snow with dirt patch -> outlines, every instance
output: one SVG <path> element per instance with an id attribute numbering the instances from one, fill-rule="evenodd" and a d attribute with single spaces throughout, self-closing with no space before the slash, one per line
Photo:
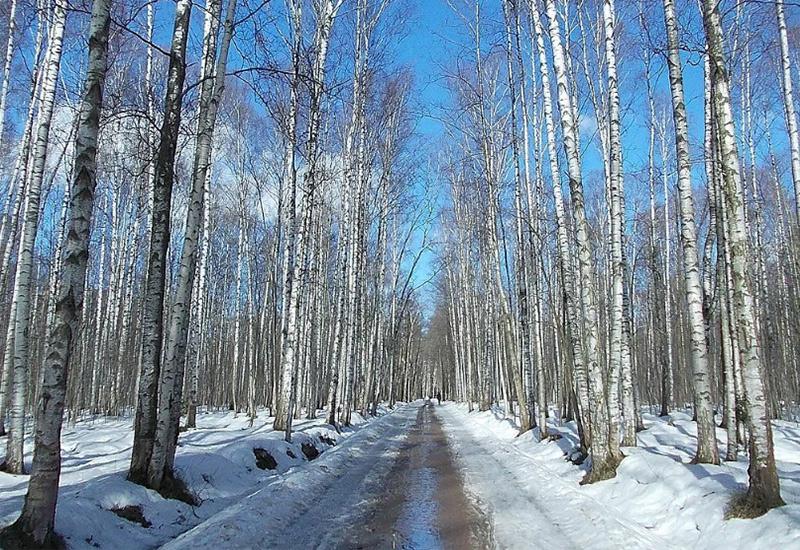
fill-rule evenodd
<path id="1" fill-rule="evenodd" d="M 355 414 L 355 426 L 339 434 L 319 419 L 297 421 L 292 443 L 284 442 L 282 432 L 272 431 L 272 419 L 257 419 L 252 427 L 247 417 L 222 411 L 200 414 L 197 428 L 181 435 L 176 464 L 179 475 L 202 502 L 195 508 L 126 481 L 132 438 L 130 420 L 105 419 L 81 422 L 64 430 L 64 466 L 56 526 L 71 548 L 275 548 L 356 548 L 370 528 L 386 530 L 366 540 L 393 540 L 404 548 L 435 549 L 455 539 L 452 530 L 473 531 L 480 522 L 493 536 L 463 541 L 490 540 L 499 548 L 616 549 L 749 549 L 800 548 L 800 426 L 793 422 L 775 421 L 775 451 L 785 505 L 753 520 L 724 520 L 725 509 L 733 496 L 747 489 L 747 458 L 718 466 L 690 465 L 695 445 L 695 425 L 687 414 L 676 412 L 666 419 L 645 414 L 638 448 L 623 448 L 626 455 L 615 478 L 588 486 L 579 485 L 588 465 L 577 466 L 566 459 L 578 441 L 574 423 L 550 421 L 549 430 L 561 438 L 539 443 L 536 430 L 519 436 L 517 425 L 500 410 L 469 413 L 464 405 L 425 406 L 422 401 L 404 405 L 368 421 Z M 10 523 L 20 511 L 28 478 L 0 472 L 0 525 Z M 388 513 L 387 494 L 397 507 L 389 522 L 375 519 Z M 465 491 L 483 514 L 473 515 Z M 725 444 L 725 430 L 717 430 L 721 447 Z"/>
<path id="2" fill-rule="evenodd" d="M 84 421 L 65 427 L 63 435 L 63 465 L 55 527 L 72 549 L 104 548 L 132 549 L 157 547 L 215 516 L 275 480 L 287 477 L 300 486 L 308 478 L 306 495 L 314 499 L 313 471 L 325 469 L 326 457 L 343 447 L 352 439 L 358 441 L 364 428 L 382 420 L 372 419 L 368 422 L 357 413 L 353 413 L 353 427 L 338 433 L 325 422 L 325 413 L 321 410 L 316 419 L 295 421 L 295 431 L 291 445 L 283 440 L 284 433 L 272 431 L 272 419 L 262 411 L 251 427 L 247 416 L 230 412 L 208 412 L 197 415 L 198 428 L 180 435 L 176 464 L 177 474 L 202 503 L 196 507 L 174 500 L 164 499 L 157 493 L 126 480 L 133 438 L 131 419 L 101 419 Z M 27 485 L 27 477 L 0 473 L 0 526 L 11 523 L 20 513 Z M 120 517 L 113 511 L 138 506 L 148 526 Z M 264 449 L 276 462 L 274 470 L 258 468 L 254 449 Z M 302 453 L 304 444 L 323 452 L 313 463 Z M 29 438 L 26 442 L 26 468 L 30 468 L 32 442 Z M 6 447 L 0 439 L 0 461 Z M 282 509 L 292 505 L 293 501 L 281 504 Z M 379 413 L 384 414 L 389 411 L 381 406 Z"/>

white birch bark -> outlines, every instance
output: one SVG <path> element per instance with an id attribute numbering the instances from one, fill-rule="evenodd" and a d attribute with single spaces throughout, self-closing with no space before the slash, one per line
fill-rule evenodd
<path id="1" fill-rule="evenodd" d="M 525 375 L 525 379 L 530 379 L 532 370 L 530 316 L 527 292 L 528 288 L 523 221 L 525 214 L 522 205 L 522 177 L 520 167 L 520 158 L 517 123 L 517 84 L 513 61 L 512 18 L 516 18 L 516 8 L 507 1 L 503 1 L 506 37 L 506 54 L 510 101 L 511 134 L 512 156 L 514 180 L 514 201 L 516 213 L 516 244 L 515 275 L 518 299 L 517 306 L 519 318 L 519 329 L 521 344 L 522 371 Z M 524 432 L 532 428 L 533 422 L 533 401 L 529 398 L 530 394 L 522 389 L 522 380 L 515 360 L 511 365 L 517 396 L 520 413 L 520 430 Z M 540 436 L 546 436 L 546 425 L 540 425 Z"/>
<path id="2" fill-rule="evenodd" d="M 289 326 L 293 308 L 293 291 L 297 302 L 297 290 L 292 288 L 299 283 L 294 277 L 297 260 L 297 244 L 298 174 L 296 157 L 299 102 L 300 70 L 300 56 L 303 45 L 302 4 L 296 0 L 286 0 L 291 32 L 291 74 L 289 103 L 286 118 L 285 154 L 283 178 L 283 185 L 288 197 L 288 204 L 284 205 L 281 215 L 286 225 L 283 247 L 283 282 L 281 302 L 281 324 L 280 353 L 278 361 L 278 387 L 275 399 L 275 419 L 273 427 L 276 431 L 285 431 L 287 440 L 291 437 L 291 420 L 290 401 L 295 370 L 294 336 L 297 329 L 295 325 Z M 287 350 L 287 343 L 292 345 Z"/>
<path id="3" fill-rule="evenodd" d="M 798 127 L 794 100 L 790 53 L 785 15 L 784 0 L 775 0 L 775 6 L 779 38 L 781 61 L 784 110 L 789 140 L 791 160 L 791 169 L 795 200 L 796 212 L 800 221 L 800 131 Z"/>
<path id="4" fill-rule="evenodd" d="M 550 71 L 544 41 L 540 14 L 536 2 L 532 0 L 529 3 L 533 20 L 542 86 L 543 108 L 547 138 L 548 158 L 554 198 L 554 209 L 556 221 L 559 269 L 562 282 L 562 291 L 566 305 L 569 337 L 572 350 L 573 362 L 579 407 L 578 423 L 581 445 L 584 452 L 588 451 L 590 444 L 590 411 L 583 332 L 578 314 L 579 307 L 576 301 L 574 292 L 575 284 L 569 245 L 567 220 L 564 203 L 557 147 L 557 139 L 550 81 Z"/>
<path id="5" fill-rule="evenodd" d="M 30 332 L 33 262 L 34 247 L 39 224 L 40 204 L 51 122 L 54 109 L 56 87 L 61 59 L 63 34 L 66 20 L 66 0 L 56 0 L 53 12 L 47 53 L 42 78 L 42 92 L 35 143 L 32 149 L 32 164 L 28 182 L 19 245 L 13 299 L 16 303 L 14 320 L 13 373 L 9 431 L 5 461 L 5 470 L 11 473 L 24 473 L 23 456 L 24 424 L 25 417 L 29 368 L 29 338 Z"/>
<path id="6" fill-rule="evenodd" d="M 196 418 L 198 399 L 199 369 L 206 363 L 202 360 L 205 337 L 204 329 L 206 316 L 208 258 L 210 251 L 210 177 L 207 177 L 204 186 L 204 190 L 201 247 L 199 254 L 198 272 L 192 298 L 193 311 L 192 316 L 193 323 L 192 328 L 193 332 L 190 336 L 188 358 L 190 364 L 188 404 L 186 427 L 191 428 L 196 427 Z"/>
<path id="7" fill-rule="evenodd" d="M 674 0 L 664 0 L 665 25 L 667 33 L 668 47 L 667 59 L 672 100 L 678 170 L 678 185 L 684 282 L 688 310 L 691 350 L 693 396 L 698 429 L 698 445 L 694 460 L 698 463 L 719 464 L 719 457 L 710 388 L 710 378 L 702 303 L 702 289 L 700 279 L 695 212 L 691 180 L 691 166 L 688 123 L 684 95 L 682 70 L 679 48 L 679 35 Z"/>
<path id="8" fill-rule="evenodd" d="M 617 460 L 621 460 L 621 453 L 619 449 L 619 407 L 612 406 L 616 402 L 614 388 L 620 383 L 615 380 L 624 380 L 631 373 L 623 373 L 623 350 L 626 345 L 623 341 L 627 336 L 624 326 L 624 278 L 625 270 L 623 248 L 624 222 L 622 208 L 622 165 L 620 109 L 614 33 L 616 21 L 614 0 L 605 0 L 603 6 L 603 17 L 605 41 L 605 51 L 608 79 L 608 96 L 609 160 L 608 164 L 611 231 L 612 286 L 611 355 L 609 361 L 610 411 L 610 450 Z M 625 445 L 632 446 L 636 445 L 635 426 L 635 413 L 633 409 L 632 387 L 622 387 L 625 428 Z"/>
<path id="9" fill-rule="evenodd" d="M 21 214 L 24 204 L 25 192 L 28 179 L 30 155 L 33 131 L 36 120 L 36 109 L 41 98 L 42 84 L 42 63 L 40 59 L 40 52 L 45 35 L 44 10 L 40 9 L 37 15 L 37 28 L 33 56 L 35 63 L 31 80 L 32 91 L 20 148 L 10 180 L 10 186 L 16 187 L 13 192 L 15 197 L 13 207 L 3 218 L 1 233 L 2 237 L 2 259 L 0 265 L 0 289 L 6 289 L 11 263 L 12 254 L 19 239 L 18 234 L 21 227 Z M 12 295 L 5 340 L 2 368 L 0 375 L 0 435 L 6 435 L 6 419 L 13 378 L 13 343 L 17 303 L 16 299 Z"/>
<path id="10" fill-rule="evenodd" d="M 527 254 L 534 259 L 526 271 L 527 286 L 526 293 L 532 297 L 532 314 L 530 334 L 533 341 L 533 372 L 529 372 L 525 378 L 528 403 L 534 402 L 534 386 L 536 391 L 537 424 L 540 428 L 540 437 L 547 437 L 547 397 L 545 375 L 541 307 L 542 297 L 539 283 L 542 249 L 539 196 L 543 194 L 542 187 L 541 164 L 537 162 L 535 172 L 536 195 L 530 172 L 531 156 L 530 152 L 531 146 L 530 141 L 531 113 L 528 107 L 527 78 L 520 36 L 522 32 L 518 6 L 515 10 L 514 43 L 517 63 L 520 73 L 520 107 L 522 112 L 523 140 L 523 154 L 526 196 L 529 216 L 528 241 L 530 249 Z M 539 125 L 537 100 L 533 103 L 534 149 L 534 158 L 539 158 L 541 131 Z M 535 63 L 535 52 L 533 48 L 530 53 L 532 89 L 537 90 Z M 532 404 L 528 408 L 533 411 Z"/>
<path id="11" fill-rule="evenodd" d="M 303 181 L 303 193 L 299 204 L 300 224 L 296 221 L 297 213 L 292 210 L 290 214 L 294 220 L 290 225 L 287 248 L 290 253 L 285 262 L 286 268 L 284 296 L 286 303 L 284 307 L 283 338 L 281 352 L 280 384 L 274 429 L 285 431 L 285 439 L 290 442 L 296 397 L 295 389 L 298 364 L 297 354 L 300 332 L 299 319 L 301 306 L 305 298 L 306 272 L 310 233 L 315 209 L 318 180 L 317 167 L 321 116 L 320 112 L 328 44 L 333 22 L 341 3 L 328 0 L 316 4 L 317 26 L 314 43 L 317 53 L 313 70 L 314 88 L 312 92 L 312 107 L 307 146 L 309 162 Z M 300 4 L 293 3 L 291 7 L 294 38 L 292 55 L 295 79 L 292 83 L 292 95 L 296 93 L 295 87 L 299 85 L 299 57 L 302 44 L 302 13 Z M 297 194 L 297 176 L 294 158 L 295 136 L 291 138 L 287 155 L 287 171 L 291 174 L 292 198 Z M 289 209 L 294 210 L 294 199 Z"/>
<path id="12" fill-rule="evenodd" d="M 3 66 L 2 83 L 0 86 L 0 143 L 2 143 L 5 126 L 5 116 L 7 104 L 7 100 L 14 49 L 14 44 L 16 24 L 16 20 L 17 0 L 11 0 L 7 30 L 7 40 Z"/>
<path id="13" fill-rule="evenodd" d="M 724 188 L 724 204 L 728 217 L 726 236 L 730 242 L 732 281 L 736 321 L 743 362 L 742 370 L 747 414 L 746 422 L 749 434 L 750 466 L 748 470 L 750 481 L 747 498 L 751 505 L 763 511 L 783 504 L 775 462 L 771 425 L 764 388 L 760 347 L 757 334 L 753 301 L 748 279 L 748 246 L 745 223 L 740 164 L 734 124 L 721 18 L 718 5 L 714 0 L 703 0 L 703 19 L 712 73 L 714 109 L 718 132 Z"/>
<path id="14" fill-rule="evenodd" d="M 156 158 L 152 188 L 152 214 L 142 326 L 142 351 L 140 365 L 137 408 L 134 424 L 134 442 L 128 479 L 136 483 L 145 484 L 150 482 L 149 466 L 154 444 L 158 411 L 158 393 L 161 368 L 164 316 L 163 311 L 170 232 L 171 202 L 177 141 L 180 124 L 186 67 L 185 60 L 192 0 L 177 0 L 170 55 L 164 114 Z M 159 479 L 160 473 L 153 479 Z"/>
<path id="15" fill-rule="evenodd" d="M 148 472 L 148 486 L 158 489 L 165 478 L 173 475 L 172 470 L 176 449 L 181 410 L 183 381 L 185 366 L 191 296 L 197 264 L 197 254 L 204 207 L 205 189 L 211 162 L 211 155 L 216 118 L 224 87 L 229 47 L 232 38 L 236 5 L 236 0 L 228 0 L 223 36 L 217 53 L 217 37 L 222 0 L 209 0 L 208 17 L 212 18 L 204 47 L 206 55 L 203 61 L 205 79 L 201 86 L 198 132 L 192 176 L 192 180 L 185 232 L 175 293 L 170 311 L 163 367 L 161 374 L 155 441 Z"/>
<path id="16" fill-rule="evenodd" d="M 608 401 L 605 392 L 602 370 L 598 360 L 598 332 L 597 301 L 594 286 L 594 272 L 589 237 L 589 229 L 585 211 L 579 145 L 577 141 L 576 124 L 560 28 L 554 0 L 546 0 L 545 4 L 553 53 L 553 61 L 556 77 L 559 107 L 565 152 L 568 163 L 568 167 L 580 283 L 581 301 L 583 310 L 584 326 L 583 330 L 589 387 L 589 398 L 594 407 L 590 412 L 592 470 L 588 479 L 595 481 L 614 476 L 619 457 L 614 455 L 610 444 Z"/>
<path id="17" fill-rule="evenodd" d="M 72 359 L 73 346 L 81 315 L 96 178 L 96 157 L 103 88 L 106 73 L 111 0 L 94 0 L 89 35 L 89 60 L 75 146 L 75 175 L 70 191 L 69 214 L 62 262 L 60 264 L 60 282 L 53 322 L 48 328 L 47 356 L 43 367 L 42 388 L 36 410 L 36 425 L 32 471 L 21 516 L 13 526 L 29 541 L 37 545 L 52 545 L 57 543 L 54 527 L 60 472 L 60 437 L 66 394 L 68 370 Z"/>

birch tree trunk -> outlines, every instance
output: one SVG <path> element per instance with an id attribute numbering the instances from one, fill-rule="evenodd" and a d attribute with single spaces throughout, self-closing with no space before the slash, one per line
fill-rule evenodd
<path id="1" fill-rule="evenodd" d="M 170 230 L 171 205 L 177 143 L 180 127 L 186 66 L 185 61 L 191 10 L 191 0 L 177 0 L 166 89 L 164 117 L 161 128 L 152 189 L 152 217 L 142 325 L 142 349 L 140 365 L 138 398 L 134 426 L 134 441 L 128 479 L 143 485 L 149 483 L 151 474 L 149 467 L 155 439 L 159 400 L 158 392 L 161 369 L 164 316 L 163 312 Z"/>
<path id="2" fill-rule="evenodd" d="M 36 411 L 36 425 L 32 471 L 21 515 L 9 530 L 17 532 L 26 540 L 37 546 L 49 546 L 58 544 L 54 526 L 61 462 L 60 438 L 66 394 L 68 370 L 71 362 L 75 338 L 81 317 L 97 168 L 96 158 L 104 82 L 106 77 L 111 0 L 94 0 L 89 35 L 89 59 L 75 145 L 74 179 L 70 191 L 70 199 L 65 241 L 60 269 L 58 292 L 53 322 L 48 328 L 47 353 L 43 367 L 42 388 Z"/>
<path id="3" fill-rule="evenodd" d="M 674 373 L 673 350 L 671 271 L 671 236 L 669 178 L 667 167 L 668 152 L 666 132 L 666 122 L 663 118 L 657 123 L 660 141 L 660 149 L 662 161 L 662 170 L 663 212 L 664 228 L 663 247 L 664 251 L 662 271 L 663 275 L 663 300 L 664 320 L 663 327 L 665 334 L 664 340 L 665 358 L 661 375 L 662 399 L 662 416 L 666 416 L 670 408 L 674 406 Z"/>
<path id="4" fill-rule="evenodd" d="M 575 241 L 577 250 L 581 297 L 584 319 L 583 331 L 589 387 L 589 398 L 594 407 L 590 412 L 592 469 L 586 481 L 592 482 L 614 477 L 619 459 L 611 447 L 609 410 L 604 384 L 602 369 L 598 360 L 598 326 L 597 305 L 588 222 L 586 218 L 580 159 L 580 154 L 564 49 L 561 40 L 561 33 L 554 0 L 545 0 L 553 55 L 553 63 L 556 75 L 558 99 L 565 153 L 568 163 L 568 172 L 573 210 Z"/>
<path id="5" fill-rule="evenodd" d="M 712 72 L 714 111 L 719 137 L 719 144 L 724 185 L 724 204 L 728 215 L 726 236 L 730 242 L 731 264 L 735 316 L 743 361 L 743 375 L 745 404 L 747 409 L 746 423 L 749 434 L 750 465 L 748 470 L 750 483 L 746 499 L 749 505 L 761 513 L 783 504 L 775 462 L 771 422 L 765 395 L 761 359 L 761 352 L 757 335 L 755 313 L 748 278 L 748 248 L 742 192 L 740 164 L 734 124 L 721 18 L 717 2 L 713 0 L 703 0 L 703 20 L 708 51 Z"/>
<path id="6" fill-rule="evenodd" d="M 16 303 L 13 328 L 13 372 L 9 430 L 4 468 L 8 473 L 24 473 L 23 452 L 24 431 L 29 369 L 29 345 L 31 312 L 32 284 L 34 247 L 39 224 L 40 204 L 51 122 L 54 110 L 55 94 L 62 52 L 62 43 L 66 18 L 66 0 L 56 0 L 52 16 L 52 25 L 42 79 L 42 94 L 35 142 L 32 153 L 32 164 L 27 186 L 23 220 L 19 243 L 13 299 Z"/>
<path id="7" fill-rule="evenodd" d="M 297 255 L 297 217 L 298 173 L 296 156 L 298 123 L 301 50 L 303 46 L 302 3 L 297 0 L 289 0 L 287 4 L 291 26 L 291 59 L 292 67 L 289 104 L 285 123 L 287 128 L 283 183 L 289 199 L 280 215 L 284 217 L 286 225 L 283 247 L 283 281 L 281 311 L 280 353 L 278 361 L 278 387 L 276 395 L 275 420 L 272 427 L 277 431 L 285 431 L 290 439 L 291 427 L 290 399 L 292 391 L 294 371 L 296 367 L 294 352 L 294 337 L 297 327 L 288 325 L 292 314 L 292 296 L 298 297 L 294 288 L 298 283 L 294 278 Z M 292 345 L 287 351 L 287 342 Z"/>
<path id="8" fill-rule="evenodd" d="M 158 417 L 153 452 L 150 460 L 148 486 L 155 489 L 159 488 L 165 476 L 171 476 L 177 442 L 182 400 L 182 393 L 191 302 L 191 296 L 197 264 L 197 253 L 203 214 L 206 182 L 208 177 L 216 118 L 224 87 L 229 45 L 232 38 L 236 5 L 236 0 L 229 0 L 227 9 L 223 36 L 217 57 L 217 38 L 222 0 L 212 0 L 207 5 L 208 15 L 211 19 L 208 34 L 205 38 L 204 79 L 201 88 L 198 131 L 185 233 L 175 294 L 172 304 L 158 399 Z"/>
<path id="9" fill-rule="evenodd" d="M 202 359 L 203 350 L 206 337 L 204 331 L 206 315 L 208 258 L 210 251 L 210 177 L 207 177 L 204 186 L 204 190 L 201 246 L 197 278 L 195 283 L 192 300 L 194 311 L 192 315 L 193 323 L 193 333 L 190 337 L 190 349 L 188 356 L 191 366 L 189 382 L 189 390 L 186 427 L 191 428 L 196 427 L 199 369 L 205 363 Z"/>
<path id="10" fill-rule="evenodd" d="M 535 0 L 529 0 L 534 26 L 542 85 L 543 107 L 547 137 L 548 156 L 554 199 L 554 207 L 557 230 L 558 260 L 568 324 L 568 332 L 572 350 L 575 381 L 579 406 L 578 425 L 581 447 L 584 453 L 588 451 L 591 443 L 590 430 L 590 410 L 583 333 L 574 292 L 575 286 L 572 258 L 569 247 L 567 217 L 565 211 L 557 147 L 557 137 L 553 111 L 552 96 L 550 84 L 550 73 L 544 41 L 540 14 Z"/>
<path id="11" fill-rule="evenodd" d="M 520 168 L 520 160 L 517 124 L 517 86 L 512 53 L 513 44 L 511 26 L 512 17 L 516 17 L 516 7 L 508 0 L 504 0 L 503 5 L 506 32 L 507 66 L 510 99 L 511 137 L 513 170 L 514 176 L 514 195 L 516 214 L 516 249 L 515 268 L 518 299 L 517 305 L 519 318 L 519 328 L 521 347 L 522 371 L 526 380 L 531 380 L 531 349 L 530 318 L 527 292 L 528 288 L 523 219 L 525 215 L 522 205 L 522 178 Z M 518 373 L 514 377 L 518 403 L 520 410 L 520 432 L 531 430 L 533 422 L 533 402 L 522 388 L 522 379 L 519 374 L 519 370 L 514 360 L 511 364 L 512 372 Z M 541 434 L 546 434 L 546 426 L 540 426 Z"/>
<path id="12" fill-rule="evenodd" d="M 623 251 L 623 235 L 625 231 L 622 206 L 622 161 L 620 109 L 614 33 L 616 24 L 614 0 L 605 0 L 603 6 L 603 15 L 605 39 L 605 52 L 608 76 L 609 166 L 609 194 L 610 204 L 612 263 L 612 311 L 611 356 L 609 360 L 609 375 L 611 392 L 619 383 L 614 380 L 630 380 L 630 372 L 623 373 L 623 353 L 629 344 L 623 341 L 628 335 L 624 325 L 625 263 Z M 626 446 L 635 446 L 636 442 L 632 388 L 622 388 L 625 428 L 624 437 Z M 621 460 L 622 456 L 619 447 L 619 409 L 612 406 L 609 443 L 611 452 L 616 460 Z M 612 404 L 617 400 L 609 399 Z M 630 368 L 629 361 L 626 368 Z"/>
<path id="13" fill-rule="evenodd" d="M 532 417 L 535 397 L 537 412 L 537 423 L 540 429 L 540 437 L 547 438 L 547 392 L 543 349 L 544 341 L 541 310 L 542 298 L 540 281 L 543 252 L 541 233 L 541 220 L 540 197 L 543 193 L 541 164 L 537 163 L 533 182 L 530 173 L 531 156 L 530 131 L 532 114 L 534 130 L 534 158 L 539 158 L 540 152 L 541 131 L 538 116 L 538 103 L 534 100 L 531 113 L 528 107 L 526 69 L 520 37 L 522 33 L 519 7 L 515 5 L 514 14 L 514 48 L 520 75 L 520 108 L 522 113 L 523 153 L 525 186 L 529 224 L 527 231 L 527 257 L 532 258 L 531 264 L 526 271 L 526 294 L 533 297 L 529 301 L 532 305 L 530 336 L 532 340 L 533 372 L 529 372 L 525 378 L 527 398 Z M 533 49 L 530 54 L 532 89 L 537 89 L 534 53 Z M 537 191 L 534 195 L 534 185 Z"/>
<path id="14" fill-rule="evenodd" d="M 316 54 L 313 70 L 312 101 L 307 143 L 307 148 L 309 163 L 303 181 L 303 193 L 299 204 L 300 224 L 294 221 L 291 225 L 287 248 L 291 253 L 286 264 L 286 281 L 288 286 L 284 290 L 284 298 L 287 302 L 284 307 L 283 338 L 281 351 L 280 384 L 274 429 L 285 431 L 285 440 L 291 441 L 292 422 L 297 399 L 296 393 L 298 357 L 301 329 L 301 307 L 306 297 L 307 261 L 309 252 L 318 180 L 317 170 L 322 99 L 328 43 L 333 22 L 341 3 L 327 0 L 315 3 L 317 26 L 314 43 Z M 301 4 L 291 4 L 294 39 L 292 56 L 294 71 L 292 86 L 293 98 L 299 83 L 299 66 L 302 43 L 302 17 Z M 292 149 L 287 153 L 287 172 L 291 173 L 292 197 L 297 196 L 297 178 L 294 156 L 295 140 L 293 136 L 288 146 Z M 297 213 L 291 212 L 292 219 L 296 219 Z M 294 199 L 290 208 L 294 209 Z"/>
<path id="15" fill-rule="evenodd" d="M 16 21 L 17 0 L 11 0 L 11 5 L 9 13 L 9 18 L 7 30 L 7 37 L 6 52 L 4 58 L 2 81 L 0 85 L 0 143 L 2 143 L 5 126 L 5 116 L 7 100 L 14 49 L 14 44 Z M 9 184 L 13 186 L 13 179 Z"/>
<path id="16" fill-rule="evenodd" d="M 667 58 L 672 101 L 678 171 L 678 185 L 683 266 L 684 280 L 690 331 L 694 405 L 698 432 L 698 445 L 694 461 L 698 463 L 719 464 L 719 458 L 710 388 L 710 378 L 703 306 L 702 288 L 700 278 L 694 202 L 692 192 L 688 121 L 685 104 L 678 28 L 674 0 L 663 0 L 668 46 Z"/>
<path id="17" fill-rule="evenodd" d="M 789 140 L 791 159 L 791 169 L 795 200 L 796 213 L 798 217 L 798 223 L 800 223 L 800 138 L 793 95 L 793 86 L 787 28 L 784 11 L 784 0 L 775 0 L 775 6 L 779 36 L 782 74 L 782 84 L 785 116 Z"/>

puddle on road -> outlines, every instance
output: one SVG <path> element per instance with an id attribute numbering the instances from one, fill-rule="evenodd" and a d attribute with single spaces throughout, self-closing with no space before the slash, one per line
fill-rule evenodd
<path id="1" fill-rule="evenodd" d="M 437 495 L 438 485 L 438 473 L 431 463 L 431 454 L 437 451 L 433 448 L 435 443 L 431 434 L 431 415 L 429 407 L 422 407 L 418 413 L 417 424 L 409 435 L 409 444 L 406 448 L 408 459 L 402 482 L 403 500 L 400 512 L 394 527 L 394 537 L 400 548 L 438 550 L 443 549 L 438 527 L 438 519 L 439 507 Z"/>
<path id="2" fill-rule="evenodd" d="M 409 476 L 409 484 L 407 488 L 407 496 L 395 528 L 403 547 L 438 550 L 443 548 L 436 524 L 438 509 L 436 498 L 437 481 L 435 471 L 427 467 L 412 471 Z"/>

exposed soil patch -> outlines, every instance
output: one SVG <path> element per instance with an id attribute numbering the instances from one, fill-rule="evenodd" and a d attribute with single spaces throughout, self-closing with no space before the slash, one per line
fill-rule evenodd
<path id="1" fill-rule="evenodd" d="M 145 528 L 151 527 L 152 523 L 148 521 L 144 515 L 141 507 L 137 505 L 128 505 L 123 507 L 112 508 L 110 511 L 118 516 L 131 522 L 137 523 Z"/>
<path id="2" fill-rule="evenodd" d="M 256 465 L 259 469 L 266 470 L 273 470 L 277 469 L 278 464 L 274 457 L 266 450 L 262 448 L 254 448 L 253 451 L 256 461 Z"/>
<path id="3" fill-rule="evenodd" d="M 164 475 L 160 489 L 158 491 L 161 496 L 168 499 L 172 499 L 181 501 L 192 506 L 197 506 L 201 503 L 196 495 L 191 492 L 184 481 L 173 474 Z"/>
<path id="4" fill-rule="evenodd" d="M 301 445 L 301 449 L 303 453 L 309 461 L 313 460 L 319 457 L 320 453 L 318 449 L 313 445 L 304 441 Z"/>

